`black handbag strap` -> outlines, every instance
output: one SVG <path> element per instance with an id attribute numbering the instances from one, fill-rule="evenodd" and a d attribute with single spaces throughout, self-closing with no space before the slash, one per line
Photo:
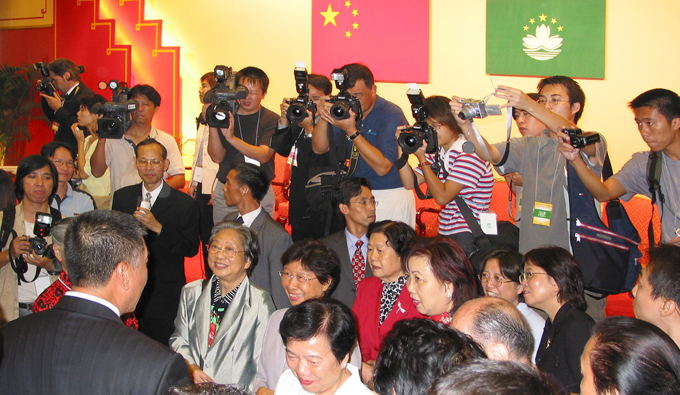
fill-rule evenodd
<path id="1" fill-rule="evenodd" d="M 491 245 L 490 241 L 486 235 L 482 230 L 478 222 L 475 218 L 471 210 L 467 204 L 459 194 L 454 199 L 459 209 L 472 233 L 475 238 L 478 247 L 483 248 Z"/>
<path id="2" fill-rule="evenodd" d="M 659 210 L 660 215 L 662 215 L 663 204 L 665 203 L 665 198 L 662 192 L 660 182 L 663 158 L 661 152 L 650 151 L 650 152 L 647 164 L 647 177 L 651 199 L 651 210 L 650 221 L 648 226 L 649 250 L 656 248 L 655 242 L 653 221 L 654 207 L 657 201 L 657 192 L 658 194 L 660 203 Z"/>

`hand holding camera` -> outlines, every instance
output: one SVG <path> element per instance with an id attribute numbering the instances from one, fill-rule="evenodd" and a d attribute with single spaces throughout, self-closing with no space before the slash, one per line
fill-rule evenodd
<path id="1" fill-rule="evenodd" d="M 425 99 L 423 94 L 416 84 L 409 84 L 409 89 L 407 92 L 407 96 L 411 104 L 412 114 L 417 121 L 412 127 L 400 128 L 401 132 L 397 138 L 398 145 L 405 154 L 414 154 L 421 149 L 421 147 L 425 146 L 424 152 L 432 154 L 438 153 L 438 136 L 436 130 L 425 121 L 428 116 L 424 101 Z M 420 160 L 424 159 L 424 155 L 422 158 L 418 156 Z"/>
<path id="2" fill-rule="evenodd" d="M 210 127 L 225 129 L 233 124 L 233 116 L 229 115 L 235 113 L 238 109 L 238 105 L 237 100 L 246 98 L 249 92 L 247 88 L 241 85 L 236 86 L 232 72 L 232 68 L 227 66 L 217 65 L 214 69 L 214 73 L 217 81 L 215 86 L 203 96 L 203 102 L 210 105 L 206 111 L 206 119 Z"/>
<path id="3" fill-rule="evenodd" d="M 339 92 L 337 95 L 328 97 L 324 107 L 320 111 L 323 119 L 346 132 L 348 136 L 355 134 L 358 129 L 363 117 L 361 102 L 353 95 L 348 92 L 349 86 L 349 79 L 347 70 L 343 69 L 336 69 L 332 72 L 331 76 L 334 81 Z"/>
<path id="4" fill-rule="evenodd" d="M 304 62 L 297 62 L 294 72 L 298 97 L 285 100 L 285 103 L 289 105 L 286 110 L 286 118 L 291 121 L 302 126 L 301 124 L 305 119 L 310 117 L 310 112 L 312 119 L 316 111 L 316 104 L 309 98 L 308 83 L 308 74 L 304 64 Z"/>
<path id="5" fill-rule="evenodd" d="M 103 114 L 103 117 L 97 121 L 98 125 L 97 127 L 100 138 L 107 139 L 121 139 L 131 124 L 131 113 L 137 109 L 139 105 L 137 101 L 128 98 L 130 89 L 125 82 L 120 82 L 116 80 L 111 80 L 107 86 L 113 93 L 112 101 L 103 104 L 97 103 L 92 106 L 91 112 L 94 114 Z M 105 81 L 100 84 L 100 89 L 105 89 L 106 87 L 101 88 Z"/>

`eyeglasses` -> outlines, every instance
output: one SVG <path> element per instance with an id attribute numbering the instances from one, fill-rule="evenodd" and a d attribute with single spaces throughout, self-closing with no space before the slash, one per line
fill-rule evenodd
<path id="1" fill-rule="evenodd" d="M 161 166 L 162 162 L 156 159 L 150 160 L 143 159 L 139 159 L 135 162 L 141 167 L 146 167 L 150 164 L 152 168 L 157 168 Z"/>
<path id="2" fill-rule="evenodd" d="M 317 277 L 309 278 L 299 275 L 293 275 L 290 273 L 283 270 L 278 271 L 278 273 L 283 280 L 291 281 L 294 277 L 299 283 L 306 283 L 312 280 L 317 279 Z"/>
<path id="3" fill-rule="evenodd" d="M 504 283 L 514 282 L 512 281 L 514 280 L 506 279 L 500 275 L 496 275 L 492 276 L 487 273 L 483 273 L 479 275 L 478 276 L 478 277 L 482 283 L 486 283 L 491 282 L 493 285 L 498 286 Z"/>
<path id="4" fill-rule="evenodd" d="M 208 248 L 209 253 L 213 254 L 217 254 L 221 252 L 228 258 L 233 258 L 235 257 L 237 253 L 241 253 L 246 251 L 242 250 L 240 251 L 228 246 L 223 248 L 220 247 L 216 245 L 211 244 Z"/>
<path id="5" fill-rule="evenodd" d="M 537 101 L 539 104 L 545 107 L 548 102 L 551 106 L 555 106 L 561 102 L 571 102 L 568 100 L 563 100 L 559 98 L 555 97 L 550 97 L 552 98 L 539 98 Z"/>
<path id="6" fill-rule="evenodd" d="M 369 198 L 366 198 L 362 199 L 354 201 L 350 201 L 350 203 L 356 203 L 364 205 L 372 204 L 374 207 L 377 207 L 379 203 L 375 198 L 367 199 Z"/>
<path id="7" fill-rule="evenodd" d="M 528 281 L 535 275 L 550 275 L 546 273 L 525 272 L 520 275 L 520 280 L 523 281 Z"/>
<path id="8" fill-rule="evenodd" d="M 55 166 L 66 166 L 71 168 L 74 167 L 74 162 L 72 161 L 63 161 L 59 159 L 56 159 L 52 160 Z"/>

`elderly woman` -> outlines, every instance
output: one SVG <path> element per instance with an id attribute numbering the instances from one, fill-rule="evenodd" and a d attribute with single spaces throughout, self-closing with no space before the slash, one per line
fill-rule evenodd
<path id="1" fill-rule="evenodd" d="M 483 270 L 479 277 L 486 296 L 501 298 L 511 303 L 523 315 L 530 327 L 534 340 L 534 350 L 532 356 L 532 362 L 535 362 L 536 353 L 539 347 L 543 331 L 545 324 L 545 320 L 537 313 L 524 303 L 523 290 L 520 278 L 523 270 L 523 256 L 518 252 L 504 249 L 500 249 L 487 254 L 484 258 Z"/>
<path id="2" fill-rule="evenodd" d="M 356 326 L 354 317 L 350 309 L 340 302 L 330 299 L 325 300 L 310 300 L 289 309 L 281 322 L 279 331 L 286 348 L 286 357 L 289 368 L 280 378 L 275 391 L 276 395 L 305 395 L 310 393 L 320 395 L 368 395 L 373 393 L 360 382 L 359 369 L 349 363 L 350 354 L 356 342 Z"/>
<path id="3" fill-rule="evenodd" d="M 352 310 L 357 320 L 358 334 L 362 357 L 362 376 L 367 383 L 372 376 L 372 367 L 378 354 L 383 339 L 397 321 L 414 318 L 426 318 L 417 311 L 405 285 L 407 277 L 402 267 L 401 260 L 402 251 L 405 244 L 410 238 L 415 236 L 414 229 L 402 222 L 388 221 L 382 221 L 370 225 L 368 233 L 369 239 L 367 257 L 374 276 L 364 279 L 359 285 L 357 292 L 357 299 L 361 303 L 355 303 Z"/>
<path id="4" fill-rule="evenodd" d="M 214 274 L 209 280 L 198 280 L 188 284 L 183 288 L 174 332 L 170 339 L 170 347 L 184 356 L 194 383 L 209 381 L 250 386 L 255 376 L 266 324 L 275 308 L 270 296 L 267 292 L 251 284 L 247 275 L 258 261 L 258 239 L 253 231 L 235 222 L 225 221 L 214 226 L 210 239 L 208 262 Z"/>
<path id="5" fill-rule="evenodd" d="M 477 297 L 477 287 L 472 266 L 460 245 L 449 238 L 440 236 L 433 238 L 413 237 L 405 247 L 402 261 L 405 270 L 408 275 L 407 287 L 416 309 L 421 313 L 440 323 L 450 324 L 453 313 L 465 302 Z"/>
<path id="6" fill-rule="evenodd" d="M 536 357 L 536 364 L 538 368 L 557 377 L 565 385 L 565 389 L 572 393 L 579 393 L 579 387 L 582 377 L 580 369 L 580 357 L 590 336 L 594 323 L 593 319 L 585 313 L 586 303 L 584 296 L 584 282 L 583 275 L 577 263 L 569 252 L 559 246 L 533 249 L 524 255 L 524 271 L 522 278 L 525 302 L 530 306 L 544 311 L 548 316 Z"/>
<path id="7" fill-rule="evenodd" d="M 583 379 L 581 383 L 581 393 L 585 395 L 601 395 L 608 394 L 629 395 L 634 394 L 647 395 L 680 395 L 680 351 L 672 339 L 659 328 L 647 322 L 627 317 L 610 317 L 597 325 L 592 336 L 586 346 L 581 358 L 581 369 L 583 373 Z"/>
<path id="8" fill-rule="evenodd" d="M 294 243 L 282 256 L 283 269 L 279 271 L 282 285 L 293 307 L 308 300 L 321 299 L 331 294 L 340 279 L 340 264 L 338 254 L 320 241 L 308 239 Z M 259 395 L 265 395 L 272 394 L 281 376 L 288 368 L 286 361 L 286 350 L 279 333 L 279 326 L 288 308 L 276 310 L 270 319 L 264 337 L 262 351 L 258 365 L 257 375 L 253 387 Z M 349 362 L 357 367 L 361 367 L 361 357 L 356 346 Z"/>

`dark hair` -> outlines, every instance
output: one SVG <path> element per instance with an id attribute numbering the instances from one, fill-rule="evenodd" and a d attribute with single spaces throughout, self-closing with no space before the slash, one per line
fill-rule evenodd
<path id="1" fill-rule="evenodd" d="M 586 311 L 587 306 L 584 295 L 584 278 L 581 270 L 578 264 L 570 253 L 563 248 L 554 246 L 537 248 L 526 253 L 524 257 L 524 263 L 530 263 L 545 270 L 548 275 L 557 283 L 559 290 L 557 296 L 559 303 L 572 302 L 578 309 Z"/>
<path id="2" fill-rule="evenodd" d="M 308 84 L 322 91 L 325 95 L 329 95 L 332 91 L 332 86 L 331 82 L 328 77 L 322 75 L 314 74 L 308 74 Z"/>
<path id="3" fill-rule="evenodd" d="M 384 339 L 375 363 L 373 381 L 375 391 L 381 395 L 412 395 L 425 394 L 436 378 L 444 374 L 463 362 L 468 360 L 486 357 L 482 349 L 466 335 L 446 325 L 427 319 L 413 319 L 398 321 Z"/>
<path id="4" fill-rule="evenodd" d="M 84 213 L 76 217 L 67 229 L 65 240 L 65 254 L 69 275 L 74 285 L 91 288 L 101 288 L 107 285 L 115 269 L 120 262 L 126 262 L 136 268 L 147 263 L 140 262 L 145 246 L 143 238 L 146 234 L 146 227 L 131 215 L 117 211 L 105 210 L 92 210 Z"/>
<path id="5" fill-rule="evenodd" d="M 16 198 L 14 188 L 14 183 L 9 173 L 4 170 L 0 169 L 0 210 L 9 207 L 14 207 L 16 204 Z"/>
<path id="6" fill-rule="evenodd" d="M 256 67 L 250 66 L 242 69 L 237 72 L 235 76 L 235 80 L 236 84 L 245 85 L 246 82 L 252 82 L 254 85 L 257 81 L 261 86 L 264 95 L 266 94 L 268 89 L 269 83 L 269 79 L 267 75 L 264 71 Z"/>
<path id="7" fill-rule="evenodd" d="M 496 259 L 499 266 L 500 272 L 503 276 L 511 280 L 517 284 L 521 284 L 520 277 L 523 271 L 523 256 L 519 252 L 502 248 L 491 252 L 484 256 L 482 268 L 484 268 L 487 262 L 492 259 Z"/>
<path id="8" fill-rule="evenodd" d="M 58 185 L 58 173 L 55 166 L 52 161 L 45 157 L 40 155 L 30 155 L 21 160 L 17 168 L 15 183 L 15 194 L 18 201 L 22 201 L 24 197 L 23 179 L 31 173 L 48 165 L 52 176 L 53 184 L 52 190 L 49 196 L 49 201 L 53 198 L 57 191 Z"/>
<path id="9" fill-rule="evenodd" d="M 247 270 L 248 275 L 251 274 L 258 261 L 259 255 L 259 241 L 258 237 L 254 231 L 247 227 L 234 221 L 224 221 L 217 224 L 212 228 L 210 237 L 208 243 L 211 244 L 218 233 L 224 230 L 234 230 L 237 234 L 239 236 L 242 247 L 244 251 L 244 259 L 246 262 L 250 260 L 250 266 Z"/>
<path id="10" fill-rule="evenodd" d="M 358 63 L 353 63 L 345 65 L 340 69 L 346 69 L 348 73 L 348 81 L 347 88 L 353 88 L 356 84 L 358 80 L 363 80 L 367 88 L 371 89 L 374 84 L 374 78 L 373 74 L 370 69 L 366 66 L 362 64 Z"/>
<path id="11" fill-rule="evenodd" d="M 368 179 L 361 177 L 350 177 L 336 184 L 333 190 L 332 203 L 335 209 L 339 204 L 350 205 L 350 199 L 360 195 L 362 190 L 361 186 L 371 189 L 370 183 Z"/>
<path id="12" fill-rule="evenodd" d="M 288 264 L 299 260 L 303 269 L 313 272 L 316 277 L 321 284 L 326 284 L 330 283 L 328 289 L 324 292 L 324 296 L 331 295 L 340 280 L 341 269 L 339 256 L 336 252 L 321 241 L 309 239 L 305 239 L 296 242 L 287 249 L 281 257 L 281 262 L 284 267 Z"/>
<path id="13" fill-rule="evenodd" d="M 333 354 L 339 363 L 349 355 L 355 345 L 357 336 L 355 318 L 351 310 L 341 302 L 333 299 L 312 299 L 290 308 L 286 312 L 280 324 L 279 331 L 285 346 L 290 340 L 301 341 L 306 341 L 314 337 L 325 337 L 328 341 Z"/>
<path id="14" fill-rule="evenodd" d="M 662 243 L 655 248 L 649 250 L 650 260 L 646 267 L 648 275 L 648 280 L 652 288 L 652 297 L 656 298 L 661 297 L 672 300 L 680 307 L 680 247 L 669 243 Z"/>
<path id="15" fill-rule="evenodd" d="M 528 96 L 535 101 L 539 101 L 538 100 L 540 97 L 541 96 L 537 93 L 533 92 L 531 93 L 527 93 L 527 97 Z M 516 119 L 519 115 L 519 111 L 522 111 L 514 107 L 513 108 L 513 119 Z"/>
<path id="16" fill-rule="evenodd" d="M 75 151 L 71 145 L 64 142 L 58 141 L 56 140 L 45 144 L 41 149 L 41 156 L 46 157 L 44 158 L 51 159 L 54 155 L 58 148 L 63 148 L 67 150 L 71 155 L 73 160 L 75 160 L 77 155 L 77 151 Z"/>
<path id="17" fill-rule="evenodd" d="M 529 325 L 519 310 L 507 301 L 497 297 L 486 297 L 472 300 L 467 302 L 459 309 L 459 314 L 466 306 L 474 310 L 474 315 L 468 327 L 470 336 L 485 348 L 495 343 L 505 344 L 514 359 L 524 358 L 531 360 L 534 344 L 534 339 Z"/>
<path id="18" fill-rule="evenodd" d="M 665 89 L 658 88 L 656 89 L 648 90 L 638 96 L 629 103 L 629 109 L 634 110 L 643 107 L 650 107 L 656 110 L 666 118 L 669 123 L 675 118 L 680 118 L 680 97 L 675 92 Z"/>
<path id="19" fill-rule="evenodd" d="M 200 80 L 201 82 L 206 81 L 207 81 L 210 87 L 212 88 L 216 85 L 217 81 L 214 72 L 208 72 L 201 76 Z"/>
<path id="20" fill-rule="evenodd" d="M 585 107 L 585 101 L 586 99 L 585 94 L 580 86 L 580 84 L 571 78 L 566 76 L 552 76 L 540 80 L 537 86 L 538 93 L 547 85 L 562 85 L 567 89 L 571 106 L 575 103 L 580 103 L 580 110 L 574 114 L 574 123 L 577 123 L 581 117 Z"/>
<path id="21" fill-rule="evenodd" d="M 253 164 L 242 162 L 233 162 L 228 171 L 234 170 L 237 172 L 236 177 L 239 187 L 246 186 L 250 189 L 252 197 L 259 202 L 263 200 L 269 190 L 270 182 L 264 170 L 260 167 Z"/>
<path id="22" fill-rule="evenodd" d="M 405 245 L 408 240 L 416 235 L 416 234 L 413 228 L 406 224 L 398 221 L 385 220 L 380 222 L 370 223 L 367 236 L 370 240 L 370 236 L 374 233 L 382 233 L 387 239 L 387 245 L 395 251 L 397 255 L 401 256 Z"/>
<path id="23" fill-rule="evenodd" d="M 230 384 L 220 384 L 212 382 L 203 382 L 205 383 L 189 384 L 181 386 L 174 386 L 169 388 L 165 394 L 166 395 L 248 395 L 248 392 L 241 390 Z"/>
<path id="24" fill-rule="evenodd" d="M 134 150 L 135 156 L 138 156 L 138 152 L 139 148 L 145 146 L 154 144 L 159 146 L 160 147 L 163 160 L 167 159 L 167 150 L 165 146 L 155 139 L 150 137 L 148 138 L 143 140 L 138 144 L 135 146 Z"/>
<path id="25" fill-rule="evenodd" d="M 80 71 L 78 66 L 70 60 L 65 58 L 59 58 L 49 63 L 48 67 L 49 71 L 51 71 L 55 74 L 61 77 L 67 72 L 69 72 L 71 76 L 69 79 L 71 81 L 80 81 Z"/>
<path id="26" fill-rule="evenodd" d="M 621 395 L 640 394 L 660 395 L 667 394 L 680 394 L 680 351 L 674 341 L 662 330 L 650 323 L 629 317 L 616 316 L 608 318 L 597 325 L 590 341 L 591 346 L 590 362 L 595 388 L 599 394 L 617 393 Z"/>
<path id="27" fill-rule="evenodd" d="M 78 97 L 78 102 L 80 106 L 87 108 L 87 110 L 91 112 L 93 106 L 97 103 L 103 104 L 107 102 L 106 98 L 98 94 L 93 94 L 89 95 L 82 95 Z"/>
<path id="28" fill-rule="evenodd" d="M 432 272 L 437 280 L 442 283 L 451 283 L 454 288 L 452 299 L 454 306 L 449 313 L 453 313 L 464 303 L 477 297 L 477 285 L 474 274 L 474 270 L 463 249 L 458 243 L 448 237 L 440 236 L 432 238 L 425 238 L 416 236 L 410 239 L 404 248 L 402 259 L 402 269 L 408 274 L 408 268 L 407 264 L 410 259 L 416 257 L 423 257 L 428 259 Z"/>
<path id="29" fill-rule="evenodd" d="M 427 395 L 513 395 L 517 394 L 530 395 L 557 395 L 561 394 L 548 376 L 532 366 L 513 361 L 504 361 L 477 359 L 462 364 L 436 380 Z"/>
<path id="30" fill-rule="evenodd" d="M 161 103 L 161 97 L 156 89 L 149 85 L 143 84 L 138 84 L 131 89 L 128 96 L 130 99 L 134 99 L 138 95 L 144 95 L 153 103 L 155 107 L 159 107 Z"/>
<path id="31" fill-rule="evenodd" d="M 429 118 L 446 126 L 453 132 L 455 140 L 462 134 L 462 131 L 453 114 L 449 105 L 451 99 L 443 96 L 429 96 L 424 101 L 427 113 Z"/>

